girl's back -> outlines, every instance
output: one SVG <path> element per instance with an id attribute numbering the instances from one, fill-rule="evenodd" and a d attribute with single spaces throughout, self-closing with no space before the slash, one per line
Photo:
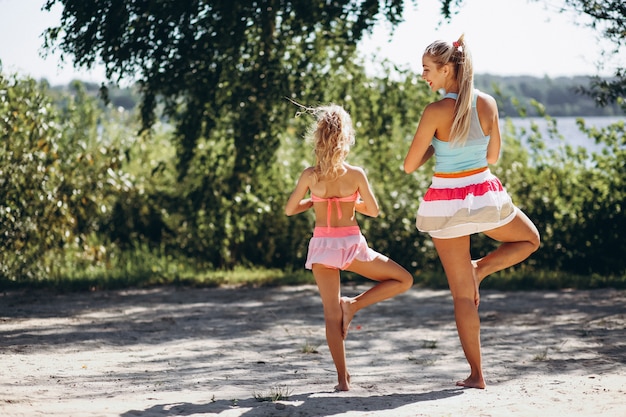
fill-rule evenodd
<path id="1" fill-rule="evenodd" d="M 345 171 L 336 178 L 332 180 L 320 180 L 310 185 L 311 194 L 313 200 L 316 219 L 315 226 L 321 226 L 340 227 L 357 225 L 355 214 L 355 205 L 360 193 L 359 184 L 360 184 L 361 170 L 344 163 Z"/>

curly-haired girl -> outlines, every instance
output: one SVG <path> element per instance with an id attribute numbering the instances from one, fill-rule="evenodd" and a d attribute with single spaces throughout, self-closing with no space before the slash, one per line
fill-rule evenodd
<path id="1" fill-rule="evenodd" d="M 285 207 L 285 213 L 289 216 L 304 212 L 313 206 L 315 213 L 315 227 L 309 246 L 305 268 L 311 269 L 319 289 L 324 311 L 327 342 L 338 374 L 338 385 L 334 388 L 339 391 L 350 390 L 350 376 L 347 370 L 344 341 L 351 321 L 356 312 L 365 307 L 407 291 L 413 285 L 413 277 L 408 271 L 394 261 L 370 248 L 360 230 L 354 212 L 374 217 L 378 215 L 379 208 L 363 168 L 350 165 L 344 161 L 356 139 L 350 115 L 339 105 L 329 105 L 309 110 L 317 117 L 309 135 L 314 145 L 316 164 L 303 171 Z M 340 270 L 353 271 L 379 283 L 354 298 L 341 297 L 340 284 Z M 310 191 L 310 198 L 305 198 Z"/>

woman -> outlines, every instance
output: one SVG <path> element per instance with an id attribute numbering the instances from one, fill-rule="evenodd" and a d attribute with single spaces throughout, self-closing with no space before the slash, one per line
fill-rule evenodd
<path id="1" fill-rule="evenodd" d="M 445 90 L 443 98 L 428 105 L 424 111 L 404 162 L 404 168 L 407 173 L 413 172 L 434 155 L 436 160 L 432 183 L 418 209 L 416 225 L 419 230 L 430 234 L 446 274 L 453 300 L 457 330 L 470 370 L 469 378 L 456 382 L 458 386 L 482 389 L 486 386 L 482 369 L 480 339 L 480 324 L 478 312 L 480 283 L 487 276 L 524 260 L 539 248 L 540 238 L 536 227 L 522 211 L 515 207 L 499 179 L 490 172 L 488 165 L 498 162 L 501 144 L 497 104 L 493 97 L 474 89 L 472 60 L 463 35 L 455 42 L 436 41 L 427 47 L 422 57 L 423 69 L 422 77 L 434 91 Z M 497 249 L 480 259 L 472 260 L 470 254 L 470 234 L 482 233 L 501 243 Z"/>

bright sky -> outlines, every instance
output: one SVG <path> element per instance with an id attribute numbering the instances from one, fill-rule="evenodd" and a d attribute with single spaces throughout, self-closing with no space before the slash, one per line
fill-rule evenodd
<path id="1" fill-rule="evenodd" d="M 379 50 L 378 55 L 389 59 L 396 64 L 409 67 L 418 72 L 422 70 L 422 52 L 429 43 L 439 39 L 454 42 L 463 32 L 473 57 L 475 73 L 498 75 L 529 75 L 542 77 L 546 75 L 550 77 L 580 75 L 613 75 L 615 67 L 605 68 L 601 71 L 596 68 L 601 52 L 600 45 L 609 49 L 612 45 L 604 41 L 600 42 L 595 32 L 585 26 L 577 25 L 584 18 L 572 13 L 557 13 L 562 0 L 465 0 L 458 14 L 454 15 L 449 23 L 441 23 L 440 0 L 417 0 L 417 7 L 409 3 L 405 11 L 405 21 L 394 32 L 389 41 L 389 27 L 379 26 L 365 44 L 367 52 Z M 612 60 L 613 65 L 626 63 L 626 54 L 622 51 L 618 61 Z"/>
<path id="2" fill-rule="evenodd" d="M 596 34 L 590 29 L 574 24 L 581 17 L 570 14 L 559 15 L 556 11 L 560 0 L 541 0 L 537 2 L 526 0 L 467 0 L 459 13 L 452 18 L 451 23 L 438 26 L 440 20 L 440 2 L 436 0 L 418 0 L 417 7 L 408 2 L 404 22 L 396 29 L 390 40 L 388 28 L 383 24 L 375 30 L 373 35 L 363 42 L 362 51 L 367 55 L 375 53 L 402 66 L 407 66 L 421 73 L 421 53 L 428 44 L 437 39 L 455 41 L 461 33 L 466 33 L 466 39 L 474 57 L 475 72 L 480 74 L 550 76 L 594 75 L 598 73 L 596 66 L 601 52 Z M 48 27 L 58 25 L 61 11 L 59 6 L 49 13 L 40 10 L 46 0 L 0 0 L 0 57 L 4 72 L 16 72 L 39 79 L 46 78 L 52 85 L 65 84 L 74 79 L 96 82 L 105 81 L 103 68 L 75 71 L 69 61 L 60 68 L 60 56 L 56 54 L 42 59 L 40 52 L 43 43 L 42 32 Z M 613 68 L 605 68 L 600 75 L 611 75 Z M 624 65 L 626 53 L 622 55 L 617 63 Z M 553 5 L 546 9 L 546 3 Z"/>

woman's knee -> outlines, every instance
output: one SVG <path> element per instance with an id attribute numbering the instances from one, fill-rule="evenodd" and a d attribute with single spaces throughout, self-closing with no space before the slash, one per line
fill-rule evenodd
<path id="1" fill-rule="evenodd" d="M 535 230 L 535 232 L 530 240 L 530 242 L 532 246 L 532 252 L 534 252 L 538 250 L 540 246 L 541 240 L 540 236 L 537 230 Z"/>
<path id="2" fill-rule="evenodd" d="M 474 300 L 475 292 L 476 289 L 473 280 L 453 275 L 453 276 L 447 275 L 447 279 L 450 292 L 454 303 L 461 300 Z"/>
<path id="3" fill-rule="evenodd" d="M 536 226 L 530 219 L 527 215 L 520 211 L 518 215 L 526 229 L 526 241 L 528 241 L 532 247 L 532 252 L 535 252 L 539 248 L 540 244 L 540 235 L 538 230 Z"/>
<path id="4" fill-rule="evenodd" d="M 324 317 L 326 322 L 329 323 L 342 323 L 343 313 L 339 305 L 335 306 L 324 306 Z"/>
<path id="5" fill-rule="evenodd" d="M 470 306 L 476 308 L 475 297 L 473 293 L 462 293 L 460 294 L 452 294 L 453 304 L 456 310 L 462 309 L 466 308 Z"/>
<path id="6" fill-rule="evenodd" d="M 403 291 L 407 291 L 408 290 L 413 286 L 414 282 L 414 280 L 413 275 L 406 270 L 402 268 L 402 272 L 399 274 L 398 281 L 401 283 Z"/>

